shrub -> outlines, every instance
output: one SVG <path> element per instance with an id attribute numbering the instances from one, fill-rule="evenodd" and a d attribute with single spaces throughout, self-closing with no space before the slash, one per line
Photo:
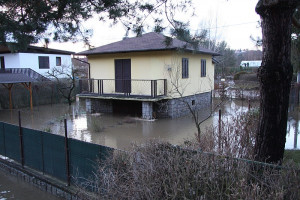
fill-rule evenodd
<path id="1" fill-rule="evenodd" d="M 151 141 L 141 146 L 136 146 L 129 152 L 117 152 L 103 164 L 99 165 L 98 171 L 95 179 L 93 183 L 97 187 L 98 199 L 295 199 L 299 198 L 300 192 L 299 188 L 300 182 L 299 171 L 299 167 L 291 166 L 288 168 L 277 169 L 268 166 L 260 165 L 262 171 L 258 174 L 252 171 L 251 163 L 235 159 L 189 150 L 163 142 Z"/>
<path id="2" fill-rule="evenodd" d="M 300 167 L 295 164 L 290 162 L 285 162 L 282 167 L 252 161 L 247 159 L 251 158 L 254 146 L 254 141 L 257 124 L 258 110 L 254 109 L 249 112 L 237 112 L 228 119 L 223 119 L 219 124 L 209 128 L 201 135 L 200 140 L 192 141 L 186 141 L 183 146 L 175 146 L 165 142 L 154 140 L 148 142 L 142 145 L 133 145 L 133 148 L 129 152 L 117 151 L 104 162 L 99 163 L 94 179 L 88 181 L 87 185 L 93 186 L 93 191 L 97 193 L 96 199 L 299 199 L 300 193 Z M 203 152 L 208 151 L 212 153 Z"/>
<path id="3" fill-rule="evenodd" d="M 259 113 L 258 109 L 253 109 L 248 112 L 240 111 L 236 110 L 233 114 L 227 114 L 227 116 L 221 118 L 221 121 L 206 128 L 202 135 L 200 139 L 198 137 L 196 142 L 192 142 L 190 146 L 195 149 L 199 148 L 204 151 L 208 152 L 212 152 L 216 154 L 224 155 L 237 158 L 243 158 L 252 159 L 254 149 L 256 132 L 258 124 L 258 119 Z M 225 115 L 226 113 L 222 114 Z"/>
<path id="4" fill-rule="evenodd" d="M 232 79 L 236 80 L 239 80 L 240 76 L 240 75 L 244 74 L 248 74 L 248 72 L 244 71 L 239 71 L 241 72 L 236 72 L 238 73 L 234 74 L 234 78 Z"/>

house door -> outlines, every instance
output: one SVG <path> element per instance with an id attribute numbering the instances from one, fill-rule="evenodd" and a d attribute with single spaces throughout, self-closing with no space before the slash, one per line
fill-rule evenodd
<path id="1" fill-rule="evenodd" d="M 121 93 L 131 93 L 131 60 L 129 59 L 116 59 L 115 62 L 115 91 Z"/>
<path id="2" fill-rule="evenodd" d="M 5 66 L 4 57 L 0 57 L 0 64 L 1 68 L 0 69 L 5 69 Z"/>

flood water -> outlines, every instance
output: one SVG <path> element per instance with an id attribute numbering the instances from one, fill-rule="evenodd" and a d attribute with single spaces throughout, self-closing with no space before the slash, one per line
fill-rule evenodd
<path id="1" fill-rule="evenodd" d="M 196 129 L 191 117 L 184 117 L 176 119 L 160 119 L 152 121 L 143 120 L 137 117 L 122 115 L 97 113 L 95 114 L 87 114 L 85 111 L 85 105 L 78 102 L 69 107 L 67 104 L 48 105 L 35 107 L 33 111 L 27 108 L 21 109 L 21 118 L 22 126 L 25 127 L 45 131 L 49 131 L 55 134 L 64 135 L 64 118 L 67 118 L 67 124 L 69 137 L 93 143 L 100 144 L 119 149 L 126 149 L 130 148 L 133 142 L 142 143 L 150 139 L 158 138 L 162 140 L 167 141 L 173 144 L 180 144 L 187 140 L 195 138 Z M 57 199 L 57 198 L 34 187 L 14 177 L 7 175 L 0 170 L 0 200 L 11 199 L 20 199 L 24 200 L 35 199 Z M 299 110 L 295 108 L 290 108 L 287 131 L 286 149 L 299 149 L 300 145 L 299 128 Z M 248 102 L 244 101 L 233 100 L 227 102 L 220 108 L 224 117 L 230 118 L 230 114 L 234 114 L 240 112 L 248 110 Z M 0 121 L 6 122 L 18 125 L 18 110 L 2 110 L 0 113 Z M 218 108 L 209 119 L 202 124 L 202 131 L 206 126 L 210 126 L 218 122 Z M 252 102 L 252 107 L 258 106 L 258 102 Z"/>
<path id="2" fill-rule="evenodd" d="M 39 200 L 37 199 L 44 200 L 57 200 L 61 198 L 59 198 L 47 193 L 40 190 L 34 186 L 24 182 L 24 181 L 18 178 L 11 175 L 7 174 L 1 170 L 0 171 L 0 200 L 14 199 L 15 200 Z"/>
<path id="3" fill-rule="evenodd" d="M 22 126 L 29 128 L 47 131 L 57 134 L 64 135 L 64 126 L 63 119 L 67 118 L 68 134 L 69 137 L 84 141 L 108 146 L 119 149 L 126 149 L 130 148 L 132 143 L 142 143 L 150 139 L 160 139 L 175 144 L 181 144 L 186 140 L 195 138 L 196 129 L 192 117 L 184 117 L 176 119 L 160 119 L 151 121 L 143 120 L 138 117 L 134 117 L 125 115 L 109 114 L 97 113 L 88 115 L 85 111 L 85 106 L 84 102 L 78 102 L 69 107 L 67 104 L 48 105 L 36 107 L 31 111 L 27 108 L 21 110 Z M 299 125 L 298 110 L 293 110 L 290 115 L 288 122 L 288 132 L 286 145 L 286 149 L 299 149 Z M 224 117 L 230 114 L 237 112 L 248 110 L 248 101 L 243 101 L 233 100 L 225 103 L 221 108 Z M 18 110 L 9 111 L 9 110 L 0 111 L 0 121 L 3 121 L 14 124 L 18 124 Z M 202 131 L 206 127 L 218 122 L 218 108 L 212 116 L 202 124 Z M 258 102 L 251 103 L 253 107 L 257 106 Z"/>

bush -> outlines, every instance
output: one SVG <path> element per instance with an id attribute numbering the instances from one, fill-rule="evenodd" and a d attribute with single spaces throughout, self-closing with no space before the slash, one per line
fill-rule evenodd
<path id="1" fill-rule="evenodd" d="M 100 165 L 93 185 L 97 186 L 98 199 L 299 199 L 300 192 L 299 188 L 300 182 L 299 169 L 294 166 L 288 166 L 291 168 L 276 169 L 268 166 L 260 165 L 261 173 L 252 172 L 251 163 L 235 159 L 189 150 L 163 142 L 151 141 L 142 146 L 136 146 L 129 152 L 117 152 L 105 163 Z"/>
<path id="2" fill-rule="evenodd" d="M 253 109 L 247 112 L 245 112 L 236 110 L 233 114 L 229 114 L 225 117 L 226 113 L 223 113 L 223 116 L 219 122 L 208 127 L 206 129 L 203 133 L 200 139 L 198 137 L 196 142 L 192 142 L 190 146 L 195 149 L 200 149 L 207 152 L 212 152 L 216 154 L 229 156 L 231 157 L 252 159 L 252 157 L 254 150 L 256 132 L 258 125 L 258 119 L 259 113 L 258 109 Z"/>
<path id="3" fill-rule="evenodd" d="M 240 76 L 240 75 L 244 74 L 248 74 L 249 73 L 245 71 L 241 71 L 239 72 L 238 72 L 234 74 L 234 78 L 232 79 L 237 80 L 239 80 Z"/>
<path id="4" fill-rule="evenodd" d="M 249 112 L 236 112 L 229 120 L 223 119 L 220 124 L 207 129 L 197 141 L 186 141 L 184 146 L 175 146 L 168 143 L 156 140 L 150 141 L 143 145 L 134 145 L 130 152 L 117 151 L 104 162 L 99 163 L 97 171 L 93 180 L 88 181 L 87 185 L 93 186 L 93 191 L 97 193 L 96 199 L 299 199 L 300 195 L 300 167 L 293 163 L 285 161 L 283 167 L 241 159 L 242 158 L 250 159 L 253 152 L 258 115 L 258 110 L 254 109 Z M 203 152 L 208 151 L 212 153 Z"/>

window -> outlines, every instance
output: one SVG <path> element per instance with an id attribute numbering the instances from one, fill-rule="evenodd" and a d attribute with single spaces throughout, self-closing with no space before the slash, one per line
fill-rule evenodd
<path id="1" fill-rule="evenodd" d="M 56 57 L 56 66 L 61 66 L 61 57 Z"/>
<path id="2" fill-rule="evenodd" d="M 182 58 L 182 78 L 188 78 L 189 76 L 189 72 L 188 59 L 186 58 Z"/>
<path id="3" fill-rule="evenodd" d="M 192 105 L 195 105 L 195 100 L 192 100 Z"/>
<path id="4" fill-rule="evenodd" d="M 201 59 L 201 77 L 206 77 L 206 60 L 205 59 Z"/>
<path id="5" fill-rule="evenodd" d="M 5 69 L 5 66 L 4 57 L 0 57 L 0 69 Z"/>
<path id="6" fill-rule="evenodd" d="M 39 69 L 49 69 L 49 57 L 47 56 L 40 56 L 38 57 L 39 61 Z"/>

